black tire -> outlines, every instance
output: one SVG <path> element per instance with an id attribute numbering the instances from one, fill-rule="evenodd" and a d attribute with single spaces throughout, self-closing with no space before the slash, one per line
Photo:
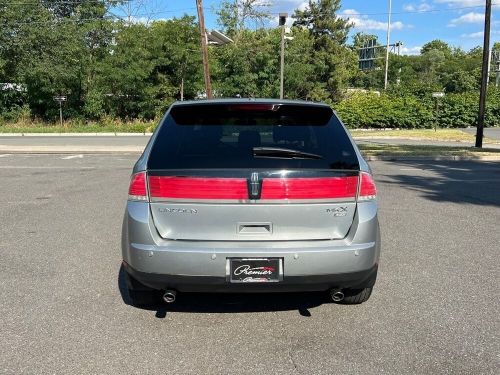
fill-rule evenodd
<path id="1" fill-rule="evenodd" d="M 342 292 L 344 292 L 344 299 L 339 303 L 344 304 L 360 304 L 367 301 L 370 297 L 372 293 L 373 287 L 367 287 L 369 288 L 359 289 L 346 289 Z"/>
<path id="2" fill-rule="evenodd" d="M 158 302 L 159 298 L 159 292 L 155 289 L 149 287 L 141 283 L 128 273 L 126 271 L 126 283 L 131 305 L 136 306 L 141 306 L 152 305 Z"/>

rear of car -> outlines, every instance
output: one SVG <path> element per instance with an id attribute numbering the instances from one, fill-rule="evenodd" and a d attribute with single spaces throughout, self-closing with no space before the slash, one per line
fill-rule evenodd
<path id="1" fill-rule="evenodd" d="M 122 250 L 130 296 L 135 304 L 150 303 L 155 290 L 164 291 L 164 300 L 174 302 L 177 292 L 214 292 L 329 291 L 336 302 L 359 303 L 368 299 L 376 279 L 380 247 L 375 185 L 369 168 L 338 118 L 327 105 L 306 102 L 259 100 L 220 100 L 214 101 L 176 103 L 169 109 L 134 168 L 123 225 Z"/>

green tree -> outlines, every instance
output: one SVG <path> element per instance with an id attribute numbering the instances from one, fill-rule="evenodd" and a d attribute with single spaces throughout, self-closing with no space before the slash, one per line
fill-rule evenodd
<path id="1" fill-rule="evenodd" d="M 437 39 L 423 45 L 421 49 L 421 54 L 424 54 L 429 52 L 433 50 L 437 50 L 440 51 L 446 56 L 450 55 L 452 51 L 449 45 L 445 42 L 438 39 Z"/>
<path id="2" fill-rule="evenodd" d="M 92 2 L 88 1 L 55 1 L 15 2 L 6 6 L 0 6 L 0 18 L 3 26 L 0 30 L 0 59 L 2 67 L 0 81 L 18 83 L 27 88 L 26 99 L 34 115 L 48 119 L 55 118 L 57 111 L 57 105 L 52 98 L 56 94 L 66 94 L 68 98 L 65 113 L 71 116 L 78 115 L 82 107 L 86 85 L 91 79 L 91 65 L 93 60 L 104 53 L 103 48 L 111 42 L 111 31 L 110 22 L 105 15 L 108 7 L 113 1 Z"/>
<path id="3" fill-rule="evenodd" d="M 347 36 L 351 26 L 348 20 L 343 19 L 337 15 L 340 8 L 340 0 L 323 0 L 317 1 L 309 0 L 308 6 L 303 10 L 296 10 L 294 16 L 294 26 L 303 27 L 309 31 L 313 38 L 313 56 L 315 63 L 315 79 L 316 85 L 311 97 L 316 100 L 340 100 L 350 77 L 357 72 L 357 58 L 356 53 L 346 47 Z"/>
<path id="4" fill-rule="evenodd" d="M 158 91 L 155 95 L 157 99 L 155 106 L 158 114 L 164 111 L 165 107 L 174 100 L 179 100 L 181 96 L 181 86 L 183 86 L 185 99 L 192 99 L 196 97 L 197 93 L 203 90 L 202 63 L 198 27 L 194 17 L 185 16 L 179 19 L 175 18 L 167 21 L 153 22 L 151 26 L 152 43 L 150 49 L 155 66 L 152 78 L 154 85 L 158 87 Z"/>
<path id="5" fill-rule="evenodd" d="M 248 30 L 242 30 L 236 42 L 212 50 L 215 60 L 213 75 L 214 87 L 218 96 L 233 97 L 239 95 L 243 97 L 276 97 L 279 86 L 278 80 L 279 58 L 279 33 L 275 30 L 268 31 L 263 29 L 256 32 L 252 32 Z"/>
<path id="6" fill-rule="evenodd" d="M 271 18 L 271 14 L 269 13 L 269 9 L 272 3 L 268 1 L 256 0 L 223 0 L 215 11 L 218 17 L 217 21 L 227 34 L 233 37 L 237 37 L 238 33 L 244 29 L 250 21 L 263 27 L 266 21 Z"/>

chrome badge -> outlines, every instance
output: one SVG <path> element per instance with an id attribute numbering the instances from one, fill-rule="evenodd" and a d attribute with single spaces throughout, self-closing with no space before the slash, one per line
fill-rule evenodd
<path id="1" fill-rule="evenodd" d="M 346 206 L 341 206 L 333 208 L 327 208 L 325 212 L 333 214 L 333 216 L 338 217 L 342 217 L 347 215 L 347 211 L 348 207 Z"/>
<path id="2" fill-rule="evenodd" d="M 199 210 L 195 209 L 177 208 L 170 208 L 166 207 L 166 208 L 161 207 L 157 209 L 159 210 L 158 211 L 162 213 L 170 213 L 189 214 L 197 214 Z"/>
<path id="3" fill-rule="evenodd" d="M 258 199 L 260 196 L 260 185 L 259 176 L 257 172 L 253 172 L 251 175 L 250 182 L 250 198 L 254 199 Z"/>

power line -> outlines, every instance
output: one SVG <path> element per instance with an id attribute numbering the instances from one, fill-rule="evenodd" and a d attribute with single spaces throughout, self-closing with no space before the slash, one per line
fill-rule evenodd
<path id="1" fill-rule="evenodd" d="M 392 12 L 392 15 L 417 14 L 422 14 L 446 12 L 451 12 L 461 10 L 484 8 L 484 5 L 475 5 L 477 6 L 453 7 L 436 9 L 424 10 L 406 11 L 396 12 Z M 343 14 L 346 16 L 381 16 L 388 15 L 388 12 L 379 12 L 363 13 L 358 12 L 351 14 Z M 39 1 L 37 2 L 9 2 L 9 5 L 37 5 L 42 3 Z M 188 7 L 182 8 L 173 9 L 167 12 L 179 12 L 191 10 L 196 10 L 196 7 Z M 58 4 L 78 4 L 81 2 L 74 0 L 66 0 L 58 2 Z M 103 0 L 88 0 L 87 3 L 92 3 L 101 4 L 105 5 Z M 283 13 L 285 11 L 275 11 L 266 13 L 273 15 L 279 15 L 279 13 Z M 205 12 L 212 13 L 218 12 L 217 10 L 209 9 L 205 9 Z M 122 1 L 128 4 L 136 0 L 124 0 Z M 495 2 L 497 3 L 492 3 L 492 6 L 500 6 L 500 2 Z M 328 13 L 329 15 L 329 12 L 319 12 L 319 14 Z"/>
<path id="2" fill-rule="evenodd" d="M 52 4 L 46 4 L 49 5 L 58 5 L 60 4 L 69 5 L 73 4 L 80 5 L 86 5 L 90 3 L 93 4 L 98 4 L 107 5 L 109 4 L 105 4 L 105 0 L 88 0 L 83 4 L 80 2 L 82 1 L 74 0 L 61 0 L 56 3 Z M 44 5 L 41 0 L 37 1 L 13 1 L 8 3 L 8 5 Z M 121 2 L 125 3 L 129 3 L 134 1 L 136 0 L 121 0 Z"/>
<path id="3" fill-rule="evenodd" d="M 128 15 L 118 15 L 112 12 L 112 17 L 91 18 L 85 19 L 62 19 L 43 21 L 39 21 L 15 22 L 16 25 L 29 24 L 36 24 L 70 22 L 88 22 L 96 20 L 111 19 L 115 18 L 122 19 L 121 17 L 125 17 Z M 415 14 L 435 13 L 444 12 L 450 12 L 458 10 L 473 9 L 484 8 L 484 6 L 470 6 L 466 7 L 455 7 L 451 8 L 416 11 L 392 12 L 392 15 Z M 185 7 L 187 8 L 182 8 L 134 14 L 134 17 L 142 17 L 181 12 L 196 10 L 196 7 Z M 377 13 L 364 13 L 340 14 L 340 16 L 354 17 L 359 16 L 365 16 L 388 15 L 388 12 L 379 12 Z M 14 3 L 9 3 L 10 5 L 14 4 L 21 5 L 41 5 L 41 2 L 16 2 Z M 63 3 L 70 4 L 77 4 L 77 1 L 66 0 L 59 2 L 59 4 Z M 90 2 L 104 4 L 102 0 L 87 0 Z M 205 12 L 213 13 L 217 10 L 205 9 Z M 274 15 L 281 13 L 279 12 L 269 12 L 269 14 Z M 500 6 L 500 3 L 492 3 L 492 6 Z M 123 0 L 127 3 L 133 2 L 135 0 Z"/>
<path id="4" fill-rule="evenodd" d="M 133 15 L 135 16 L 146 16 L 163 14 L 181 12 L 187 10 L 196 10 L 195 6 L 191 8 L 174 9 L 168 10 L 164 10 L 145 13 L 139 13 Z"/>
<path id="5" fill-rule="evenodd" d="M 14 22 L 9 25 L 12 25 L 17 26 L 21 25 L 42 24 L 53 24 L 55 25 L 63 23 L 84 23 L 96 21 L 101 21 L 112 20 L 115 18 L 111 17 L 102 17 L 98 18 L 94 18 L 76 19 L 62 18 L 45 21 L 34 21 L 18 22 Z"/>
<path id="6" fill-rule="evenodd" d="M 118 20 L 125 21 L 127 15 L 123 14 L 118 14 L 108 11 L 110 16 L 97 17 L 93 18 L 78 19 L 72 18 L 55 18 L 50 20 L 42 21 L 16 21 L 8 24 L 13 25 L 40 24 L 48 24 L 71 23 L 83 23 L 95 21 L 110 20 Z M 173 13 L 177 11 L 161 11 L 159 12 L 155 12 L 140 14 L 134 14 L 133 17 L 150 17 L 156 15 L 168 13 Z M 150 20 L 155 22 L 155 19 Z"/>
<path id="7" fill-rule="evenodd" d="M 437 9 L 417 10 L 412 11 L 392 12 L 393 15 L 398 14 L 423 14 L 430 13 L 451 12 L 461 10 L 484 8 L 484 5 L 471 5 L 473 6 L 457 7 L 453 7 Z M 35 5 L 42 4 L 41 0 L 37 1 L 23 1 L 9 2 L 9 5 Z M 351 15 L 356 16 L 384 16 L 388 14 L 387 12 L 363 13 L 357 12 Z M 57 2 L 60 4 L 80 4 L 80 0 L 62 0 Z M 104 0 L 87 0 L 86 3 L 93 3 L 106 5 Z M 175 11 L 196 10 L 196 7 L 191 7 L 187 8 L 183 8 L 175 9 Z M 268 14 L 277 15 L 285 11 L 275 11 L 273 12 L 267 12 Z M 130 3 L 136 0 L 121 0 L 125 3 Z M 492 6 L 500 5 L 500 1 L 492 4 Z M 206 9 L 205 12 L 214 12 L 210 9 Z"/>
<path id="8" fill-rule="evenodd" d="M 409 14 L 421 13 L 444 12 L 448 12 L 458 10 L 471 9 L 484 8 L 484 6 L 469 6 L 467 7 L 460 7 L 444 9 L 439 9 L 424 11 L 415 11 L 395 12 L 391 12 L 392 15 Z M 190 8 L 180 8 L 167 11 L 154 12 L 150 13 L 142 14 L 136 14 L 136 16 L 146 16 L 152 14 L 168 13 L 173 12 L 178 12 L 190 10 L 196 10 L 195 6 Z M 388 12 L 370 13 L 356 13 L 350 14 L 337 14 L 337 16 L 363 16 L 388 15 Z M 268 12 L 268 14 L 273 15 L 277 15 L 284 12 Z M 216 12 L 216 10 L 206 9 L 205 8 L 205 12 L 212 13 Z M 329 12 L 319 12 L 319 14 L 325 14 Z M 500 3 L 493 3 L 493 5 L 500 5 Z"/>
<path id="9" fill-rule="evenodd" d="M 414 11 L 391 12 L 392 15 L 417 14 L 433 13 L 446 12 L 454 12 L 452 11 L 471 9 L 484 8 L 484 5 L 476 5 L 478 6 L 456 7 L 444 8 L 438 9 Z M 341 14 L 339 15 L 352 16 L 375 16 L 379 15 L 381 16 L 388 15 L 388 12 L 364 13 L 357 12 L 350 14 Z M 281 12 L 269 12 L 269 14 L 276 15 Z M 500 6 L 500 3 L 492 3 L 492 6 Z M 319 14 L 323 14 L 323 12 L 319 12 Z M 328 13 L 330 12 L 325 12 Z"/>
<path id="10" fill-rule="evenodd" d="M 11 25 L 37 24 L 55 24 L 65 22 L 77 22 L 88 22 L 100 20 L 109 20 L 114 19 L 125 20 L 122 18 L 128 16 L 125 14 L 117 14 L 112 12 L 108 10 L 108 12 L 111 16 L 98 17 L 94 18 L 79 19 L 63 18 L 56 18 L 51 20 L 41 21 L 16 21 L 11 23 Z M 187 8 L 183 9 L 179 9 L 165 10 L 145 13 L 135 14 L 134 13 L 133 17 L 150 17 L 155 15 L 168 14 L 175 13 L 187 9 L 197 9 L 195 8 Z"/>

